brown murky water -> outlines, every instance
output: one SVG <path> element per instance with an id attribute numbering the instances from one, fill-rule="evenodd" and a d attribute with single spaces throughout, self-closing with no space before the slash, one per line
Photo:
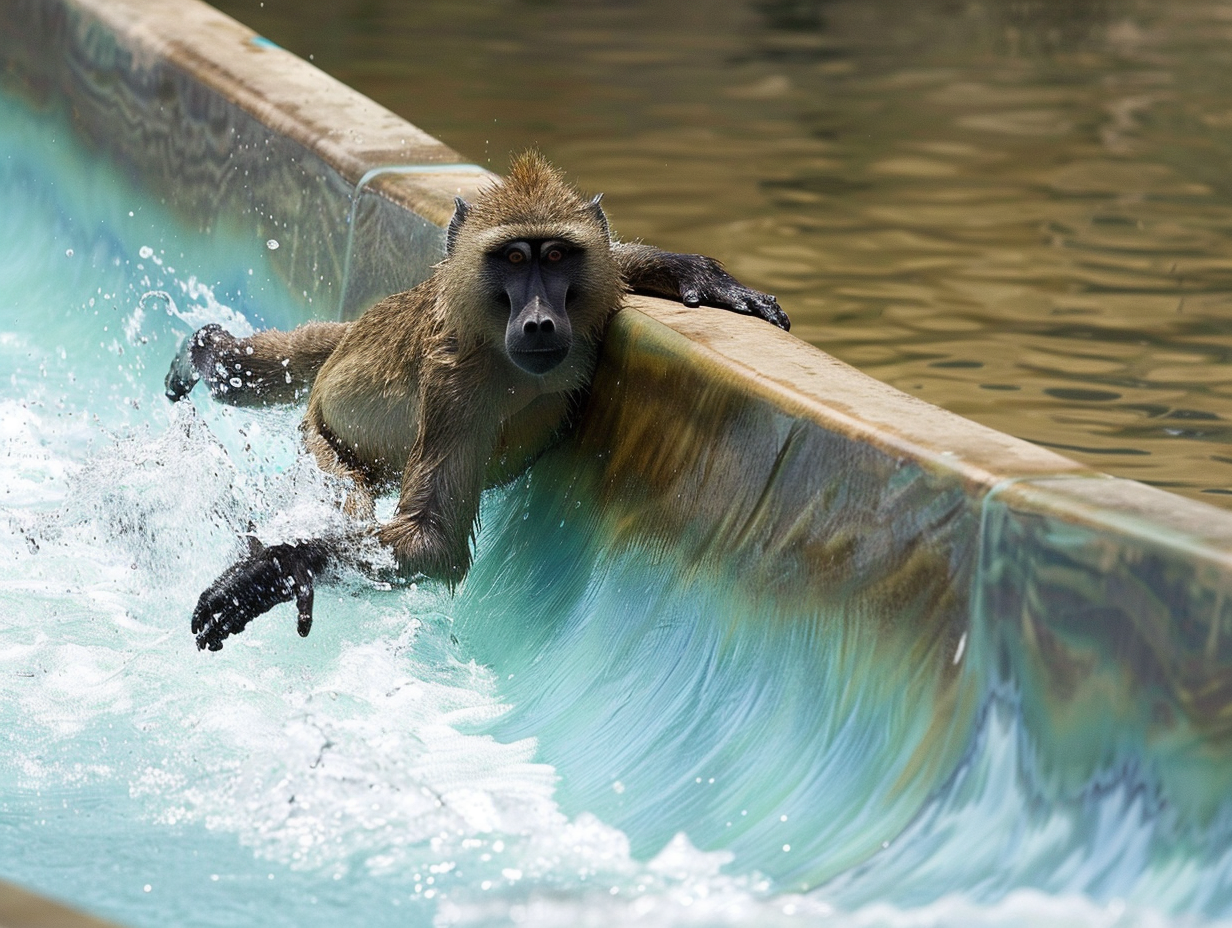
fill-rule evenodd
<path id="1" fill-rule="evenodd" d="M 1232 507 L 1232 0 L 975 0 L 704 0 L 700 2 L 501 0 L 224 0 L 218 6 L 443 139 L 470 158 L 502 171 L 510 151 L 537 144 L 586 190 L 606 192 L 605 204 L 621 237 L 717 255 L 748 283 L 779 294 L 799 336 L 887 382 L 993 427 L 1063 451 L 1103 470 Z"/>

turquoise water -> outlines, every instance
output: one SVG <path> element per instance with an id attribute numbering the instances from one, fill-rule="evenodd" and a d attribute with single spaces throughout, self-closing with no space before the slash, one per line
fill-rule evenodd
<path id="1" fill-rule="evenodd" d="M 487 496 L 475 568 L 455 599 L 433 589 L 380 589 L 358 576 L 319 595 L 312 637 L 299 640 L 290 607 L 273 612 L 214 655 L 198 653 L 187 620 L 198 593 L 233 557 L 250 516 L 266 540 L 305 532 L 332 518 L 337 489 L 299 455 L 295 411 L 237 412 L 200 398 L 173 408 L 162 398 L 162 376 L 178 338 L 210 320 L 235 329 L 290 324 L 304 315 L 268 270 L 269 243 L 254 236 L 193 233 L 77 147 L 59 117 L 0 99 L 0 521 L 0 876 L 132 926 L 707 925 L 1080 926 L 1212 924 L 1232 914 L 1232 812 L 1216 795 L 1200 817 L 1161 786 L 1167 755 L 1132 738 L 1075 780 L 1024 726 L 1022 684 L 1000 651 L 1012 647 L 975 622 L 952 659 L 973 709 L 938 718 L 922 668 L 888 657 L 878 629 L 896 616 L 794 612 L 751 594 L 719 567 L 683 569 L 671 551 L 608 544 L 589 500 L 550 457 L 506 490 Z"/>

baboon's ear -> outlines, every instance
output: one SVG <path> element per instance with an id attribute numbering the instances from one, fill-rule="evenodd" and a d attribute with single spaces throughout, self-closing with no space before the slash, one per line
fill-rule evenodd
<path id="1" fill-rule="evenodd" d="M 601 206 L 601 201 L 603 197 L 602 192 L 593 198 L 588 205 L 597 221 L 600 225 L 606 239 L 611 240 L 611 235 L 610 228 L 605 214 Z"/>
<path id="2" fill-rule="evenodd" d="M 455 197 L 455 211 L 448 225 L 446 235 L 446 247 L 447 255 L 453 253 L 456 242 L 457 236 L 470 210 L 470 205 L 460 197 Z"/>

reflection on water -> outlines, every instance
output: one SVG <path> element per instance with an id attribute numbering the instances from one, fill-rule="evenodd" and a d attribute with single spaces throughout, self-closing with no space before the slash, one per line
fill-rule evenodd
<path id="1" fill-rule="evenodd" d="M 1101 469 L 1232 506 L 1232 183 L 1227 172 L 1232 141 L 1232 3 L 1116 0 L 979 2 L 863 0 L 712 0 L 687 4 L 454 0 L 410 4 L 389 0 L 225 0 L 217 5 L 481 161 L 503 170 L 508 151 L 537 143 L 589 189 L 603 190 L 621 235 L 721 256 L 750 283 L 780 294 L 799 335 L 895 386 L 999 429 L 1054 447 Z"/>

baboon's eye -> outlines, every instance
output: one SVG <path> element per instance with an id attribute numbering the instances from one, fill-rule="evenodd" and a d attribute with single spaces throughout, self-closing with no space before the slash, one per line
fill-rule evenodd
<path id="1" fill-rule="evenodd" d="M 507 260 L 512 264 L 519 264 L 525 261 L 525 256 L 520 250 L 511 250 L 507 256 Z"/>
<path id="2" fill-rule="evenodd" d="M 559 248 L 554 247 L 547 251 L 544 257 L 548 262 L 559 262 L 563 257 L 563 251 Z"/>

